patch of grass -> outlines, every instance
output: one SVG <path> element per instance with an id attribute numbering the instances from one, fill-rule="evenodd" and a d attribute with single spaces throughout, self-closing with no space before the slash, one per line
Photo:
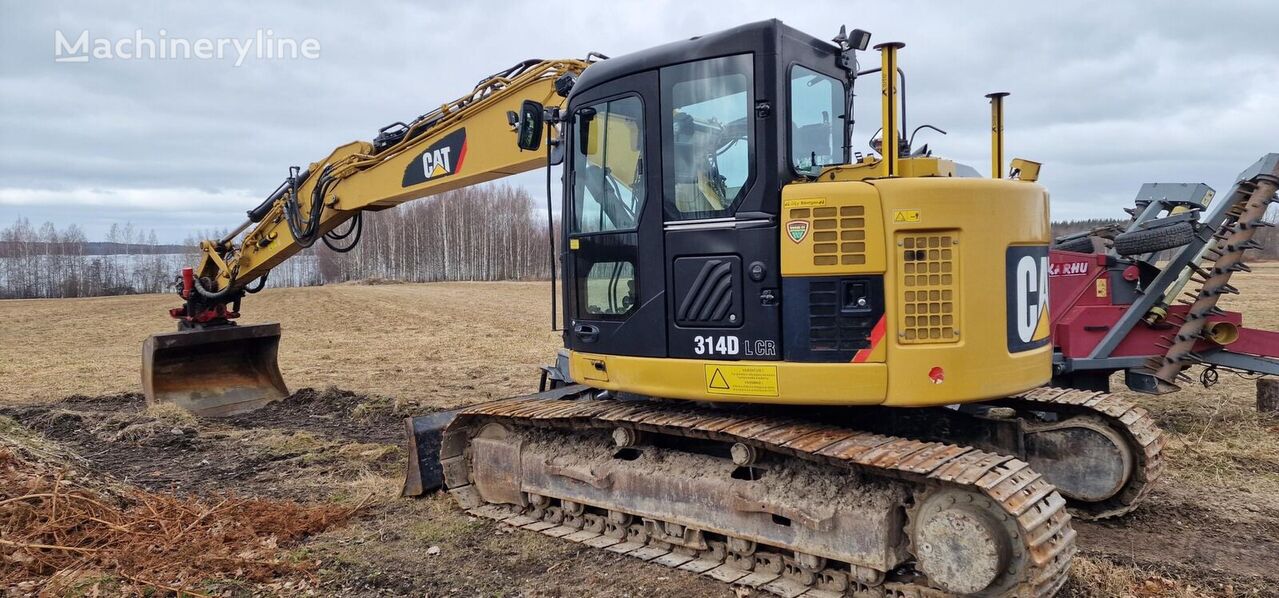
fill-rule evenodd
<path id="1" fill-rule="evenodd" d="M 1255 381 L 1222 372 L 1217 386 L 1204 388 L 1197 383 L 1184 383 L 1180 392 L 1159 396 L 1141 395 L 1124 389 L 1121 375 L 1112 380 L 1112 388 L 1120 395 L 1149 409 L 1169 438 L 1165 454 L 1171 467 L 1182 480 L 1239 491 L 1279 494 L 1279 419 L 1255 411 Z M 1200 368 L 1193 368 L 1187 372 L 1193 379 L 1199 376 Z"/>
<path id="2" fill-rule="evenodd" d="M 272 430 L 259 434 L 246 436 L 246 440 L 262 448 L 264 452 L 270 455 L 280 457 L 302 454 L 309 455 L 322 452 L 329 444 L 307 431 L 298 431 L 292 432 Z"/>
<path id="3" fill-rule="evenodd" d="M 66 598 L 82 598 L 102 596 L 120 595 L 125 585 L 122 579 L 117 576 L 96 570 L 80 570 L 68 569 L 57 572 L 50 577 L 40 595 L 55 596 Z"/>
<path id="4" fill-rule="evenodd" d="M 157 404 L 148 405 L 144 412 L 145 415 L 167 424 L 184 427 L 193 427 L 197 426 L 198 422 L 197 418 L 188 411 L 175 404 L 169 403 L 159 403 Z"/>
<path id="5" fill-rule="evenodd" d="M 362 421 L 384 414 L 401 414 L 405 413 L 406 402 L 399 398 L 373 394 L 365 397 L 363 401 L 352 409 L 351 418 Z"/>
<path id="6" fill-rule="evenodd" d="M 1077 598 L 1109 598 L 1121 596 L 1139 598 L 1198 598 L 1210 596 L 1193 586 L 1146 571 L 1137 568 L 1119 565 L 1108 561 L 1077 556 L 1072 562 L 1071 579 L 1067 595 Z"/>
<path id="7" fill-rule="evenodd" d="M 434 543 L 447 542 L 466 535 L 491 524 L 488 522 L 456 510 L 451 497 L 445 494 L 427 498 L 429 515 L 408 523 L 405 528 L 407 536 L 416 541 Z"/>
<path id="8" fill-rule="evenodd" d="M 349 461 L 361 462 L 370 464 L 380 462 L 399 452 L 399 448 L 393 445 L 370 443 L 348 443 L 338 447 L 336 451 L 338 456 Z"/>
<path id="9" fill-rule="evenodd" d="M 397 500 L 402 489 L 402 478 L 380 475 L 371 471 L 365 470 L 348 479 L 342 483 L 329 495 L 328 500 L 335 503 L 357 502 L 362 501 L 371 496 L 375 500 Z"/>

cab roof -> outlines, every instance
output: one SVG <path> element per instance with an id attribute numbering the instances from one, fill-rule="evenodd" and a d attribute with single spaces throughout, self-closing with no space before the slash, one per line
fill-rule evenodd
<path id="1" fill-rule="evenodd" d="M 680 63 L 747 52 L 763 54 L 777 54 L 785 40 L 802 44 L 834 55 L 838 49 L 833 44 L 819 39 L 786 25 L 777 18 L 742 25 L 717 32 L 668 43 L 595 63 L 585 69 L 574 86 L 574 93 L 587 90 L 602 83 L 628 75 Z"/>

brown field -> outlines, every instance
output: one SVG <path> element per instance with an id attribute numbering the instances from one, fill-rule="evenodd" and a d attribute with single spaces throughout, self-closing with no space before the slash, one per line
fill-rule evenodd
<path id="1" fill-rule="evenodd" d="M 165 310 L 178 302 L 172 295 L 65 300 L 0 301 L 0 414 L 85 457 L 94 471 L 148 489 L 203 496 L 229 491 L 270 498 L 353 505 L 369 498 L 369 505 L 351 521 L 289 549 L 291 558 L 317 564 L 305 585 L 323 594 L 361 595 L 686 596 L 735 596 L 734 590 L 700 577 L 520 531 L 512 532 L 458 512 L 445 497 L 411 500 L 397 498 L 403 455 L 397 444 L 401 416 L 528 392 L 536 386 L 537 366 L 551 359 L 560 340 L 549 328 L 548 287 L 542 283 L 453 283 L 435 284 L 344 285 L 316 288 L 270 290 L 245 301 L 245 321 L 280 321 L 284 330 L 280 363 L 291 389 L 314 388 L 250 417 L 203 421 L 169 410 L 148 409 L 137 394 L 141 343 L 148 334 L 173 329 Z M 1220 385 L 1157 398 L 1121 392 L 1152 410 L 1170 435 L 1167 475 L 1144 508 L 1114 523 L 1076 523 L 1081 551 L 1065 596 L 1276 596 L 1279 550 L 1279 420 L 1254 411 L 1254 382 L 1223 372 Z M 1279 263 L 1236 278 L 1243 294 L 1226 305 L 1244 311 L 1247 325 L 1278 330 Z M 220 578 L 200 587 L 208 593 L 296 593 L 291 580 L 256 586 Z"/>

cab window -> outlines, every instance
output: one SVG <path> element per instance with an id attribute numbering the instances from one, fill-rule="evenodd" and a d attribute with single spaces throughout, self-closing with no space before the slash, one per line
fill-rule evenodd
<path id="1" fill-rule="evenodd" d="M 610 232 L 635 229 L 645 196 L 642 103 L 634 96 L 597 103 L 580 109 L 574 114 L 573 125 L 576 129 L 573 157 L 574 164 L 572 233 Z"/>
<path id="2" fill-rule="evenodd" d="M 636 295 L 635 282 L 635 265 L 631 260 L 623 261 L 604 261 L 592 263 L 585 277 L 579 279 L 579 292 L 583 299 L 578 316 L 584 319 L 606 319 L 610 317 L 627 315 L 635 306 Z"/>
<path id="3" fill-rule="evenodd" d="M 818 174 L 824 166 L 843 162 L 843 143 L 846 118 L 844 85 L 839 80 L 799 65 L 792 65 L 790 76 L 790 150 L 792 166 L 796 173 L 810 176 Z"/>
<path id="4" fill-rule="evenodd" d="M 743 54 L 663 67 L 660 72 L 663 114 L 663 152 L 673 160 L 670 176 L 665 177 L 664 200 L 666 217 L 669 221 L 730 216 L 733 206 L 746 190 L 753 173 L 753 129 L 751 115 L 753 100 L 753 75 L 751 54 Z"/>

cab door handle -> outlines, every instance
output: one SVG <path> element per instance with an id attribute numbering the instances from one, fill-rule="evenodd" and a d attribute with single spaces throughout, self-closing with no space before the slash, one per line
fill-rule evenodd
<path id="1" fill-rule="evenodd" d="M 593 325 L 585 324 L 576 324 L 573 330 L 575 335 L 581 342 L 588 343 L 593 343 L 598 340 L 599 332 L 599 328 Z"/>

